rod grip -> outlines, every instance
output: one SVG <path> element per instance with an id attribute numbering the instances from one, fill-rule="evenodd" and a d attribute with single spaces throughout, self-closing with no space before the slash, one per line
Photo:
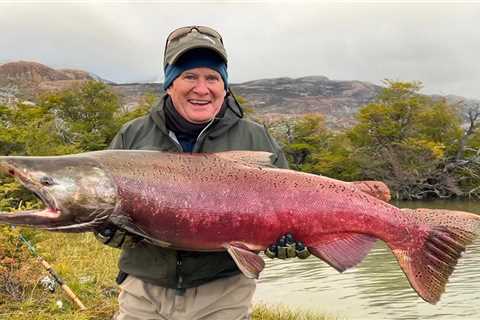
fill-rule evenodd
<path id="1" fill-rule="evenodd" d="M 81 301 L 74 293 L 65 283 L 55 272 L 49 263 L 42 258 L 40 256 L 38 260 L 40 261 L 40 262 L 44 267 L 54 278 L 68 296 L 79 306 L 80 310 L 84 311 L 85 310 L 87 309 Z"/>
<path id="2" fill-rule="evenodd" d="M 84 311 L 85 310 L 87 309 L 81 301 L 66 284 L 62 284 L 61 286 L 65 293 L 79 306 L 80 310 Z"/>

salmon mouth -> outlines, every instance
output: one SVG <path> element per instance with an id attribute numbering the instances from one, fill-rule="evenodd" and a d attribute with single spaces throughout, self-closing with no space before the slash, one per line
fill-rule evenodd
<path id="1" fill-rule="evenodd" d="M 115 208 L 116 203 L 92 204 L 87 203 L 90 207 L 81 205 L 77 205 L 76 200 L 77 193 L 73 193 L 65 187 L 66 184 L 60 179 L 56 181 L 50 175 L 46 174 L 42 175 L 41 165 L 36 165 L 35 161 L 39 160 L 38 158 L 28 159 L 25 157 L 0 157 L 0 174 L 15 178 L 23 187 L 37 197 L 41 202 L 41 208 L 32 210 L 24 210 L 12 212 L 0 211 L 0 224 L 27 226 L 51 231 L 68 232 L 84 232 L 93 231 L 105 224 L 111 213 Z M 44 171 L 55 170 L 54 165 L 46 166 Z M 64 164 L 59 164 L 59 166 L 64 166 Z"/>
<path id="2" fill-rule="evenodd" d="M 20 218 L 20 216 L 24 215 L 35 216 L 39 218 L 43 218 L 51 220 L 57 220 L 61 215 L 61 211 L 55 211 L 54 209 L 50 208 L 43 208 L 45 209 L 24 210 L 12 212 L 8 212 L 0 211 L 0 223 L 4 221 L 3 216 L 7 217 L 10 216 L 16 216 Z M 19 225 L 23 223 L 18 223 Z M 37 226 L 41 226 L 39 225 L 34 225 Z M 44 226 L 47 227 L 49 226 Z"/>
<path id="3" fill-rule="evenodd" d="M 30 210 L 21 210 L 13 212 L 8 212 L 0 211 L 0 223 L 5 222 L 9 224 L 30 225 L 46 228 L 59 221 L 62 215 L 61 211 L 58 207 L 54 198 L 49 194 L 48 190 L 38 182 L 33 181 L 26 172 L 23 172 L 7 162 L 0 162 L 0 173 L 14 178 L 27 190 L 37 197 L 42 202 L 42 208 Z"/>

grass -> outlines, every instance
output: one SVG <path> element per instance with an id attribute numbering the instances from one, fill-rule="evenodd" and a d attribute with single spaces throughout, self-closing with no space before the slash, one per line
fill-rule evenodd
<path id="1" fill-rule="evenodd" d="M 26 246 L 21 244 L 18 237 L 20 230 L 7 227 L 0 227 L 0 319 L 19 320 L 109 320 L 116 309 L 118 290 L 114 280 L 117 273 L 117 259 L 120 251 L 104 245 L 97 241 L 92 234 L 66 234 L 41 232 L 25 229 L 21 231 L 36 245 L 38 253 L 48 261 L 88 308 L 86 311 L 79 311 L 59 287 L 54 293 L 49 293 L 39 281 L 48 274 L 37 260 L 31 255 Z M 254 307 L 253 320 L 312 320 L 327 319 L 327 316 L 289 309 L 284 306 L 275 306 L 258 305 Z"/>
<path id="2" fill-rule="evenodd" d="M 337 318 L 329 316 L 317 314 L 317 313 L 299 310 L 292 309 L 287 306 L 271 306 L 260 304 L 254 306 L 252 318 L 254 320 L 332 320 Z"/>
<path id="3" fill-rule="evenodd" d="M 26 247 L 15 237 L 15 233 L 11 234 L 5 238 L 2 227 L 0 229 L 0 243 L 3 243 L 4 251 L 0 246 L 0 266 L 4 279 L 9 281 L 8 285 L 0 281 L 0 319 L 33 319 L 37 320 L 70 319 L 80 320 L 87 319 L 110 319 L 116 307 L 116 297 L 118 293 L 114 280 L 118 269 L 116 267 L 119 251 L 101 244 L 90 234 L 68 234 L 37 232 L 25 232 L 36 243 L 37 251 L 48 261 L 88 308 L 86 312 L 79 312 L 59 287 L 53 294 L 45 290 L 39 281 L 48 273 L 30 253 Z M 58 308 L 57 301 L 61 301 L 63 308 Z M 3 260 L 9 263 L 2 263 L 2 254 Z"/>

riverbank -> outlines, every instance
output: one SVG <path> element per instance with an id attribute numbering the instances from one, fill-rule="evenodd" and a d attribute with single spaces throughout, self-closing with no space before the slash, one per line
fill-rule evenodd
<path id="1" fill-rule="evenodd" d="M 119 250 L 107 247 L 98 242 L 91 234 L 64 234 L 32 231 L 25 229 L 21 232 L 35 243 L 39 254 L 48 261 L 89 309 L 81 313 L 76 307 L 58 287 L 54 293 L 50 293 L 42 286 L 41 281 L 47 274 L 45 270 L 18 239 L 20 230 L 6 227 L 0 227 L 0 319 L 17 320 L 109 320 L 116 309 L 118 289 L 114 281 L 117 271 L 116 265 L 118 260 Z M 277 306 L 255 305 L 253 316 L 253 320 L 318 320 L 331 319 L 322 315 L 290 309 L 286 306 Z"/>

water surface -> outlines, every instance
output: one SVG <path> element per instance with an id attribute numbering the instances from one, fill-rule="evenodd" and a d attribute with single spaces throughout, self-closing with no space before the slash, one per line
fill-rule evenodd
<path id="1" fill-rule="evenodd" d="M 270 304 L 283 304 L 296 308 L 318 311 L 342 318 L 353 319 L 434 319 L 438 320 L 465 319 L 480 319 L 480 239 L 468 248 L 452 275 L 440 302 L 433 306 L 423 301 L 410 286 L 393 255 L 383 242 L 379 241 L 366 258 L 357 266 L 341 274 L 320 260 L 312 256 L 305 260 L 293 259 L 285 261 L 266 259 L 266 268 L 260 276 L 255 301 Z M 394 204 L 400 207 L 409 207 L 444 208 L 467 211 L 480 214 L 480 202 L 454 201 L 436 201 L 432 202 L 399 202 Z"/>

